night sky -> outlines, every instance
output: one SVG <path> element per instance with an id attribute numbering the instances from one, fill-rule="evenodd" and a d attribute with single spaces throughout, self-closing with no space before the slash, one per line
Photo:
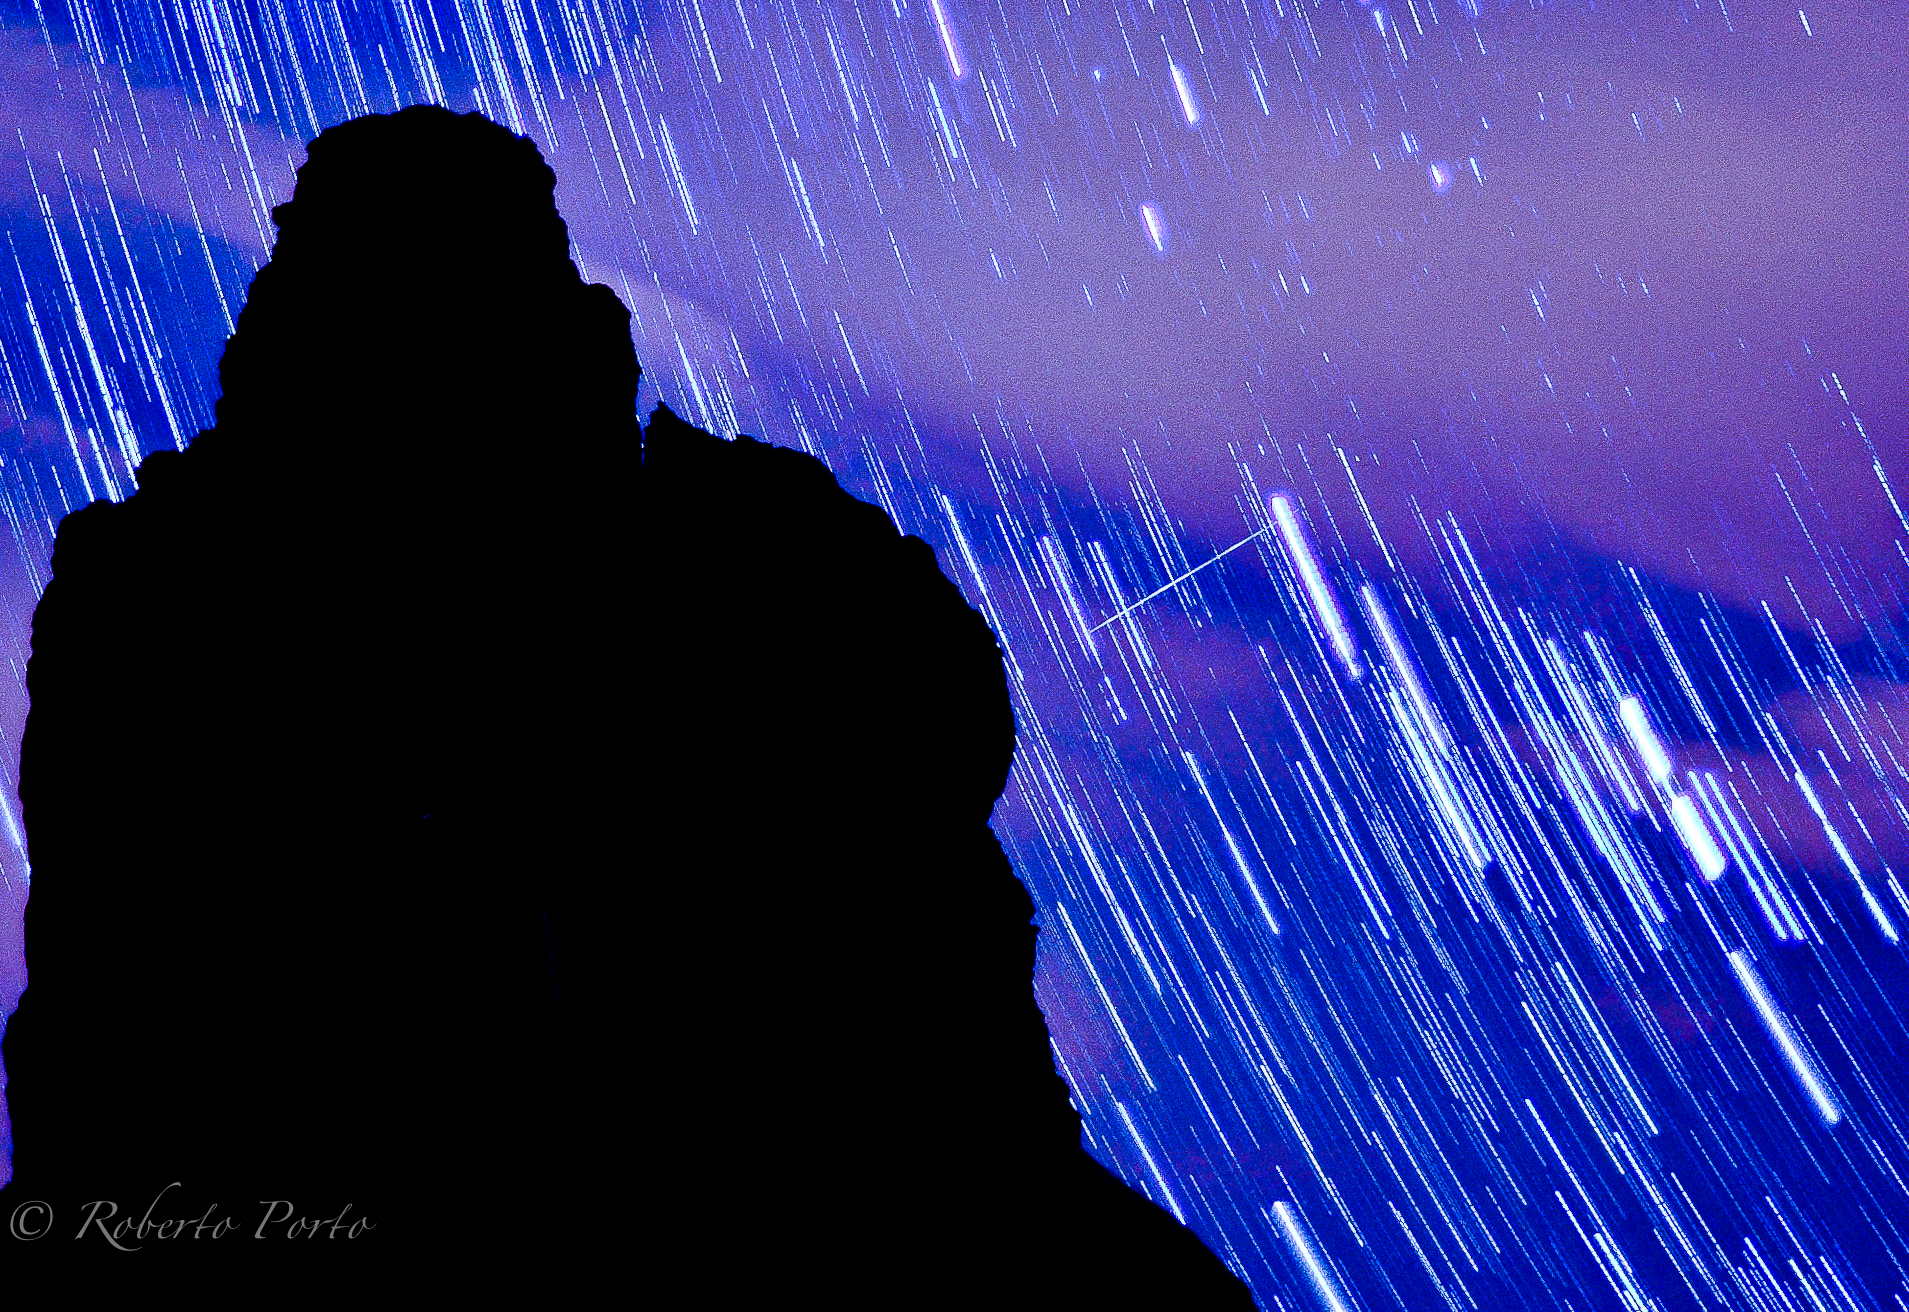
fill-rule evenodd
<path id="1" fill-rule="evenodd" d="M 362 0 L 168 4 L 0 0 L 0 735 L 0 1010 L 24 987 L 19 914 L 31 887 L 14 794 L 30 618 L 60 516 L 94 498 L 130 496 L 141 453 L 184 444 L 211 421 L 218 357 L 308 139 L 327 124 L 424 100 L 483 112 L 535 139 L 554 168 L 579 267 L 631 307 L 645 389 L 698 425 L 809 450 L 936 552 L 1006 648 L 1021 745 L 994 824 L 1040 912 L 1039 995 L 1095 1154 L 1198 1232 L 1272 1309 L 1909 1309 L 1908 967 L 1909 739 L 1909 404 L 1904 395 L 1907 17 L 1890 5 L 1333 0 L 703 1 Z M 579 506 L 616 498 L 631 472 L 582 459 L 563 431 L 525 431 L 517 459 L 570 470 Z M 639 1074 L 667 1069 L 636 1016 L 629 1041 Z M 167 676 L 129 664 L 108 701 Z M 775 1071 L 763 1073 L 762 1133 L 776 1133 Z M 774 789 L 740 761 L 726 787 Z"/>

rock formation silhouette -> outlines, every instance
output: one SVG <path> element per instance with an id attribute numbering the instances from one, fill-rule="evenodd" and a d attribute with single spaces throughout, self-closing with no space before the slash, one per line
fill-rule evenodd
<path id="1" fill-rule="evenodd" d="M 477 117 L 418 110 L 340 125 L 317 139 L 223 358 L 216 429 L 142 462 L 137 495 L 66 517 L 35 626 L 21 792 L 37 872 L 28 915 L 29 990 L 5 1035 L 18 1176 L 8 1196 L 142 1203 L 175 1179 L 186 1202 L 216 1202 L 251 1225 L 258 1199 L 288 1198 L 303 1216 L 370 1215 L 383 1234 L 479 1223 L 460 1184 L 517 1194 L 561 1178 L 571 1126 L 618 1134 L 592 1093 L 615 989 L 600 981 L 627 886 L 600 846 L 628 801 L 627 782 L 597 769 L 599 742 L 628 722 L 619 601 L 629 595 L 628 494 L 617 504 L 588 490 L 638 461 L 637 368 L 622 305 L 577 275 L 536 147 Z"/>
<path id="2" fill-rule="evenodd" d="M 5 1036 L 18 1172 L 5 1198 L 138 1203 L 181 1180 L 166 1216 L 216 1203 L 249 1242 L 266 1199 L 323 1219 L 350 1202 L 385 1259 L 482 1261 L 484 1271 L 616 1267 L 632 1290 L 694 1283 L 672 1306 L 748 1306 L 802 1291 L 853 1307 L 1251 1307 L 1243 1287 L 1182 1227 L 1088 1158 L 1032 992 L 1033 906 L 987 826 L 1015 747 L 1001 652 L 923 544 L 850 495 L 810 456 L 694 430 L 662 406 L 641 430 L 627 312 L 577 275 L 536 147 L 480 117 L 420 106 L 331 128 L 316 140 L 223 359 L 216 429 L 141 465 L 137 495 L 67 517 L 35 625 L 21 791 L 36 874 L 27 922 L 29 989 Z"/>
<path id="3" fill-rule="evenodd" d="M 1031 990 L 1036 938 L 1032 904 L 987 825 L 1012 761 L 1014 730 L 1001 654 L 988 627 L 941 572 L 927 543 L 899 535 L 884 511 L 848 496 L 817 460 L 743 438 L 727 443 L 691 428 L 660 406 L 647 428 L 642 472 L 638 769 L 642 794 L 632 844 L 650 930 L 637 929 L 640 1004 L 631 1042 L 647 1063 L 643 1160 L 669 1213 L 655 1224 L 665 1251 L 697 1252 L 757 1305 L 777 1293 L 825 1288 L 836 1305 L 857 1307 L 1250 1308 L 1251 1298 L 1191 1233 L 1090 1159 Z"/>

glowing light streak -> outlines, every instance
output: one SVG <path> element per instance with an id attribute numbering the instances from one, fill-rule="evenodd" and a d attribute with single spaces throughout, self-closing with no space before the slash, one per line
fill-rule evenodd
<path id="1" fill-rule="evenodd" d="M 1299 575 L 1316 615 L 1327 633 L 1333 650 L 1352 679 L 1362 679 L 1364 672 L 1354 640 L 1329 581 L 1320 567 L 1295 513 L 1292 499 L 1284 493 L 1272 493 L 1267 498 L 1267 505 L 1292 563 Z"/>
<path id="2" fill-rule="evenodd" d="M 1743 873 L 1745 883 L 1774 933 L 1781 940 L 1791 939 L 1793 926 L 1782 917 L 1777 905 L 1766 893 L 1763 876 L 1753 848 L 1747 845 L 1736 817 L 1723 794 L 1722 788 L 1714 774 L 1706 772 L 1701 778 L 1693 771 L 1689 776 L 1696 794 L 1711 824 L 1722 838 L 1728 857 L 1736 862 Z M 1800 939 L 1802 933 L 1798 929 L 1794 936 Z"/>
<path id="3" fill-rule="evenodd" d="M 1220 552 L 1198 565 L 1184 572 L 1095 626 L 1088 632 L 1096 632 L 1123 618 L 1151 600 L 1176 587 L 1198 573 L 1265 534 L 1267 530 L 1261 529 Z"/>
<path id="4" fill-rule="evenodd" d="M 1439 760 L 1433 756 L 1424 739 L 1400 705 L 1394 714 L 1404 724 L 1406 741 L 1418 777 L 1432 797 L 1438 813 L 1451 833 L 1455 835 L 1469 865 L 1475 870 L 1483 870 L 1492 861 L 1463 806 L 1453 791 Z"/>
<path id="5" fill-rule="evenodd" d="M 1859 893 L 1883 935 L 1892 943 L 1900 943 L 1900 936 L 1885 908 L 1874 895 L 1868 883 L 1862 876 L 1858 875 L 1855 880 Z"/>
<path id="6" fill-rule="evenodd" d="M 1261 891 L 1258 880 L 1249 865 L 1222 813 L 1193 753 L 1182 750 L 1182 757 L 1213 814 L 1227 848 L 1262 917 L 1274 936 L 1281 936 L 1283 931 Z"/>
<path id="7" fill-rule="evenodd" d="M 1038 547 L 1068 613 L 1081 634 L 1088 652 L 1097 661 L 1099 657 L 1098 648 L 1092 635 L 1100 626 L 1088 629 L 1084 610 L 1076 596 L 1069 564 L 1062 554 L 1061 549 L 1051 535 L 1044 535 L 1039 539 Z"/>
<path id="8" fill-rule="evenodd" d="M 1626 696 L 1619 702 L 1619 717 L 1630 737 L 1634 747 L 1652 779 L 1660 785 L 1667 785 L 1673 769 L 1669 755 L 1646 717 L 1640 699 L 1634 696 Z"/>
<path id="9" fill-rule="evenodd" d="M 1814 1106 L 1825 1126 L 1833 1127 L 1842 1121 L 1842 1111 L 1812 1060 L 1799 1043 L 1787 1017 L 1778 1009 L 1748 954 L 1740 949 L 1728 953 L 1728 961 L 1740 985 L 1797 1081 Z"/>
<path id="10" fill-rule="evenodd" d="M 1165 254 L 1167 239 L 1167 228 L 1162 210 L 1156 202 L 1146 201 L 1140 207 L 1140 214 L 1150 242 L 1157 254 Z"/>
<path id="11" fill-rule="evenodd" d="M 1292 1207 L 1286 1201 L 1277 1201 L 1270 1210 L 1284 1237 L 1323 1305 L 1330 1312 L 1352 1312 L 1350 1305 L 1340 1292 L 1337 1282 L 1322 1260 Z"/>
<path id="12" fill-rule="evenodd" d="M 1709 832 L 1689 796 L 1677 792 L 1672 798 L 1671 815 L 1675 829 L 1705 878 L 1712 881 L 1721 877 L 1728 865 L 1727 859 Z"/>
<path id="13" fill-rule="evenodd" d="M 959 83 L 967 78 L 969 70 L 966 64 L 958 33 L 946 8 L 946 0 L 930 0 L 930 9 L 954 80 Z"/>
<path id="14" fill-rule="evenodd" d="M 986 597 L 989 591 L 986 580 L 967 537 L 953 502 L 945 492 L 937 495 L 965 563 L 979 595 Z"/>
<path id="15" fill-rule="evenodd" d="M 1361 600 L 1373 630 L 1378 636 L 1389 667 L 1400 681 L 1425 732 L 1441 752 L 1448 751 L 1451 745 L 1446 729 L 1425 690 L 1415 663 L 1407 651 L 1377 590 L 1372 583 L 1361 585 Z"/>
<path id="16" fill-rule="evenodd" d="M 1837 829 L 1827 816 L 1825 809 L 1814 788 L 1802 770 L 1798 768 L 1793 775 L 1793 780 L 1820 823 L 1836 854 L 1850 875 L 1860 878 L 1860 873 L 1853 857 Z"/>
<path id="17" fill-rule="evenodd" d="M 1186 1215 L 1148 1146 L 1147 1136 L 1141 1135 L 1123 1101 L 1115 1100 L 1116 1109 L 1143 1158 L 1159 1190 L 1165 1204 L 1183 1224 L 1187 1223 Z"/>
<path id="18" fill-rule="evenodd" d="M 1191 82 L 1185 69 L 1176 62 L 1169 60 L 1169 67 L 1184 118 L 1188 126 L 1197 126 L 1203 117 Z"/>

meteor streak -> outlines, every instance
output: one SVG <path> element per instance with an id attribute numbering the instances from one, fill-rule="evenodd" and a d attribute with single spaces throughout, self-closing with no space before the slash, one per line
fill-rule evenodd
<path id="1" fill-rule="evenodd" d="M 1185 572 L 1131 604 L 1094 627 L 1090 632 L 1097 632 L 1124 617 L 1154 598 L 1166 592 L 1235 551 L 1265 534 L 1267 530 L 1261 529 L 1220 552 L 1206 561 Z"/>

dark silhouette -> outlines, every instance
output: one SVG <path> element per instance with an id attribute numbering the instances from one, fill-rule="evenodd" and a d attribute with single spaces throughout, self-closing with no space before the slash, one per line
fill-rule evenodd
<path id="1" fill-rule="evenodd" d="M 638 756 L 641 794 L 632 846 L 647 924 L 634 927 L 641 1001 L 630 1044 L 646 1058 L 644 1185 L 668 1204 L 663 1250 L 694 1252 L 766 1307 L 773 1292 L 827 1290 L 831 1304 L 861 1307 L 1249 1308 L 1250 1297 L 1193 1235 L 1090 1159 L 1032 994 L 1034 908 L 986 824 L 1008 774 L 1015 739 L 1001 655 L 988 626 L 941 573 L 927 544 L 898 534 L 885 513 L 848 496 L 813 458 L 747 440 L 723 443 L 658 409 L 646 433 L 642 478 Z"/>
<path id="2" fill-rule="evenodd" d="M 661 407 L 640 433 L 627 313 L 606 288 L 581 283 L 535 147 L 477 116 L 417 108 L 353 121 L 318 137 L 222 363 L 218 425 L 183 452 L 148 457 L 136 496 L 67 517 L 36 623 L 21 790 L 36 871 L 26 930 L 31 985 L 6 1037 L 20 1198 L 145 1200 L 169 1182 L 253 1226 L 268 1198 L 324 1219 L 350 1201 L 380 1255 L 549 1272 L 618 1265 L 629 1288 L 696 1282 L 682 1306 L 746 1306 L 807 1290 L 835 1307 L 1250 1307 L 1245 1291 L 1190 1233 L 1090 1160 L 1032 995 L 1033 907 L 987 827 L 1015 746 L 1000 650 L 925 546 L 802 454 L 698 432 Z"/>
<path id="3" fill-rule="evenodd" d="M 30 987 L 5 1036 L 18 1177 L 9 1198 L 110 1199 L 137 1211 L 171 1180 L 182 1184 L 159 1214 L 216 1201 L 252 1234 L 260 1199 L 290 1199 L 302 1216 L 331 1217 L 348 1201 L 389 1249 L 417 1231 L 522 1230 L 521 1202 L 503 1222 L 486 1201 L 556 1190 L 586 1135 L 593 1163 L 620 1162 L 624 1118 L 602 1108 L 609 1013 L 623 1026 L 628 951 L 628 777 L 597 768 L 630 721 L 619 622 L 631 589 L 630 500 L 591 492 L 638 461 L 637 377 L 626 312 L 607 289 L 581 283 L 535 146 L 479 119 L 428 109 L 346 123 L 317 139 L 222 361 L 218 424 L 184 451 L 147 457 L 135 497 L 86 507 L 61 524 L 51 582 L 36 614 L 21 792 L 37 871 L 28 917 Z"/>

